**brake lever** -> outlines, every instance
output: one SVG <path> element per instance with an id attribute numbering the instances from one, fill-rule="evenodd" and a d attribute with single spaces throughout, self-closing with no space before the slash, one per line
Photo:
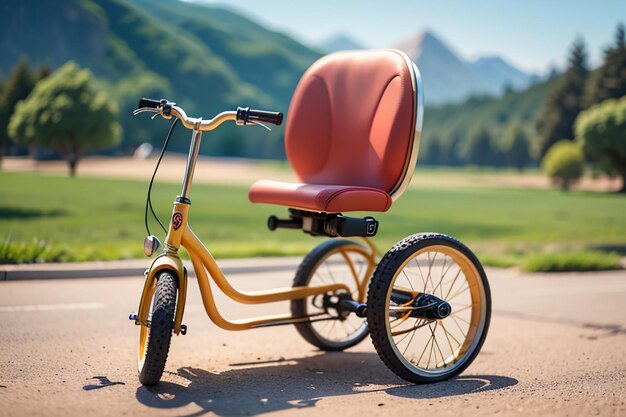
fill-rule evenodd
<path id="1" fill-rule="evenodd" d="M 266 129 L 271 132 L 272 130 L 271 128 L 264 124 L 256 121 L 250 121 L 247 123 L 258 125 Z"/>
<path id="2" fill-rule="evenodd" d="M 135 116 L 141 113 L 146 112 L 157 113 L 151 118 L 153 118 L 160 114 L 161 110 L 157 109 L 145 107 L 143 108 L 137 109 L 133 111 L 133 115 Z"/>

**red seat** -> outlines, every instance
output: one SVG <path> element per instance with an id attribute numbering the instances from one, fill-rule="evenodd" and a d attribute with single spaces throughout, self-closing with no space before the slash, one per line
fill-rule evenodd
<path id="1" fill-rule="evenodd" d="M 423 96 L 420 76 L 417 68 L 403 52 L 392 50 L 379 51 L 355 51 L 334 53 L 318 60 L 306 71 L 295 90 L 289 110 L 285 136 L 287 158 L 301 182 L 295 183 L 261 180 L 252 185 L 248 194 L 251 202 L 274 204 L 310 211 L 333 213 L 356 211 L 382 212 L 388 210 L 392 202 L 405 190 L 414 169 L 421 131 L 423 108 Z"/>

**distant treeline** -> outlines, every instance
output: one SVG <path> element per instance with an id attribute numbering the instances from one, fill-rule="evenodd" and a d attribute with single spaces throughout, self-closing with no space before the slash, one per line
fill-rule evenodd
<path id="1" fill-rule="evenodd" d="M 617 99 L 626 95 L 626 49 L 624 45 L 624 27 L 621 23 L 616 30 L 614 43 L 605 50 L 602 64 L 594 71 L 589 70 L 585 46 L 582 40 L 575 40 L 568 57 L 568 65 L 563 74 L 552 74 L 549 79 L 534 85 L 523 91 L 509 91 L 499 98 L 487 97 L 472 97 L 463 103 L 426 109 L 424 133 L 420 155 L 420 162 L 431 165 L 458 166 L 463 165 L 524 167 L 538 164 L 551 146 L 560 140 L 575 140 L 574 126 L 579 114 L 590 107 L 610 99 Z"/>

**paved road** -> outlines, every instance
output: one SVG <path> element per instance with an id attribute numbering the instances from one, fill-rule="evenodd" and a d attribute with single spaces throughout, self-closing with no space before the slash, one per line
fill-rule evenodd
<path id="1" fill-rule="evenodd" d="M 461 377 L 439 384 L 424 386 L 408 385 L 388 371 L 376 355 L 369 340 L 346 352 L 327 354 L 313 350 L 290 326 L 228 333 L 215 327 L 203 313 L 197 288 L 192 279 L 185 322 L 189 325 L 189 335 L 174 338 L 164 380 L 157 388 L 147 389 L 139 385 L 134 367 L 137 330 L 126 318 L 136 307 L 143 280 L 137 277 L 13 282 L 0 282 L 0 416 L 141 415 L 159 416 L 244 415 L 336 415 L 347 416 L 436 413 L 440 415 L 626 415 L 626 272 L 550 275 L 525 275 L 509 270 L 489 270 L 495 308 L 491 330 L 480 356 Z M 289 272 L 237 274 L 232 283 L 243 289 L 259 289 L 274 285 L 289 285 Z M 229 317 L 243 317 L 258 311 L 258 307 L 238 307 L 219 299 Z M 261 307 L 261 313 L 284 312 L 285 304 Z"/>

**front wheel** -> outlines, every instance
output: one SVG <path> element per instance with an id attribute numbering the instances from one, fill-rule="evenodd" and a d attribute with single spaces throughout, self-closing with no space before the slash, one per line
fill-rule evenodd
<path id="1" fill-rule="evenodd" d="M 487 333 L 491 311 L 490 291 L 485 273 L 477 258 L 465 245 L 450 237 L 439 234 L 417 234 L 408 237 L 396 244 L 383 258 L 376 269 L 369 288 L 367 316 L 373 343 L 381 359 L 394 373 L 408 381 L 416 383 L 428 383 L 441 381 L 456 376 L 469 366 L 481 349 Z"/>
<path id="2" fill-rule="evenodd" d="M 156 277 L 156 288 L 154 292 L 151 310 L 148 316 L 148 323 L 140 325 L 138 361 L 139 381 L 144 385 L 154 385 L 159 382 L 164 370 L 170 345 L 174 321 L 178 284 L 176 279 L 171 272 L 165 271 L 158 273 Z"/>

